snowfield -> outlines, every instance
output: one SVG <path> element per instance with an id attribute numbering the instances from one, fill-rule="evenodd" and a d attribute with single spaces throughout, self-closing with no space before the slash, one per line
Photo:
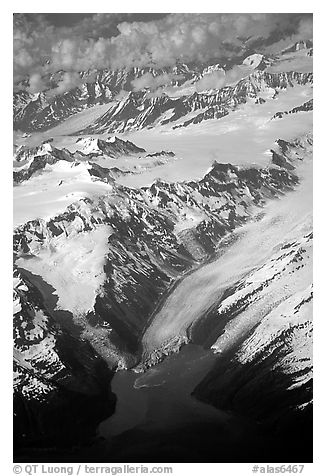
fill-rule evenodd
<path id="1" fill-rule="evenodd" d="M 48 248 L 42 248 L 34 258 L 21 258 L 17 260 L 17 265 L 41 277 L 55 289 L 55 293 L 58 297 L 57 309 L 69 310 L 77 316 L 84 315 L 93 308 L 97 292 L 106 278 L 103 268 L 108 246 L 108 238 L 112 232 L 109 226 L 102 225 L 95 230 L 78 234 L 78 228 L 75 233 L 71 233 L 68 240 L 65 235 L 56 239 L 54 243 L 50 243 Z"/>
<path id="2" fill-rule="evenodd" d="M 94 197 L 107 194 L 112 190 L 112 186 L 101 181 L 96 181 L 91 178 L 87 170 L 89 166 L 87 162 L 76 164 L 64 161 L 60 161 L 52 165 L 47 164 L 43 172 L 39 175 L 31 178 L 27 181 L 14 187 L 14 227 L 36 218 L 48 219 L 65 210 L 71 204 L 84 197 Z"/>
<path id="3" fill-rule="evenodd" d="M 173 131 L 169 126 L 148 130 L 144 130 L 128 134 L 124 137 L 149 151 L 165 149 L 174 151 L 179 159 L 177 162 L 170 162 L 158 170 L 151 170 L 136 176 L 119 178 L 119 182 L 127 186 L 138 187 L 148 185 L 158 178 L 169 181 L 191 180 L 201 178 L 214 160 L 224 163 L 247 166 L 253 165 L 266 166 L 270 159 L 266 153 L 278 138 L 288 140 L 301 135 L 312 128 L 312 112 L 307 112 L 286 116 L 279 120 L 271 120 L 275 113 L 284 110 L 289 110 L 294 107 L 302 104 L 312 98 L 312 87 L 296 86 L 289 90 L 280 92 L 277 99 L 272 99 L 263 104 L 246 104 L 223 118 L 210 120 Z"/>

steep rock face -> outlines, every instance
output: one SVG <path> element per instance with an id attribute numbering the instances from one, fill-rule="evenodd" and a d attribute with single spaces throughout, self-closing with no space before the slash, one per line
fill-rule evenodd
<path id="1" fill-rule="evenodd" d="M 174 152 L 170 151 L 161 150 L 163 151 L 153 153 L 151 154 L 147 154 L 146 157 L 162 157 L 160 156 L 167 157 L 173 157 L 175 156 Z"/>
<path id="2" fill-rule="evenodd" d="M 226 292 L 223 298 L 208 316 L 210 334 L 199 327 L 193 329 L 194 336 L 197 334 L 219 354 L 216 364 L 193 392 L 196 397 L 219 408 L 230 410 L 256 420 L 274 437 L 291 452 L 299 448 L 292 448 L 292 441 L 298 442 L 296 434 L 299 430 L 303 440 L 299 443 L 303 461 L 309 461 L 311 457 L 311 447 L 312 429 L 311 425 L 312 399 L 312 231 L 300 236 L 303 230 L 297 229 L 298 238 L 284 243 L 264 265 L 251 273 L 234 287 Z M 304 229 L 310 228 L 308 222 Z"/>
<path id="3" fill-rule="evenodd" d="M 116 137 L 112 137 L 107 140 L 94 139 L 88 137 L 77 140 L 78 149 L 73 153 L 66 149 L 61 149 L 54 147 L 49 143 L 45 143 L 38 147 L 29 148 L 25 146 L 20 146 L 14 155 L 16 162 L 23 165 L 16 167 L 13 173 L 14 183 L 17 184 L 27 180 L 36 174 L 41 173 L 45 169 L 47 165 L 52 165 L 61 160 L 71 162 L 76 165 L 81 161 L 87 161 L 85 163 L 88 168 L 89 174 L 104 179 L 109 177 L 109 182 L 113 177 L 108 170 L 94 163 L 88 162 L 101 157 L 112 158 L 116 159 L 124 155 L 130 155 L 142 153 L 146 151 L 127 140 L 125 141 Z M 112 172 L 115 177 L 124 173 L 118 169 Z"/>
<path id="4" fill-rule="evenodd" d="M 199 75 L 202 68 L 194 65 L 193 67 L 183 64 L 179 64 L 172 68 L 159 69 L 147 68 L 140 68 L 136 67 L 129 70 L 118 70 L 114 71 L 102 70 L 91 72 L 86 72 L 81 73 L 81 85 L 61 95 L 58 95 L 51 99 L 48 98 L 46 92 L 35 94 L 22 90 L 14 93 L 14 128 L 24 131 L 46 130 L 56 125 L 72 115 L 86 108 L 98 104 L 104 104 L 113 100 L 119 93 L 133 90 L 132 81 L 147 73 L 151 73 L 154 77 L 168 72 L 179 76 L 179 80 L 173 82 L 178 84 Z M 59 82 L 63 72 L 54 73 L 49 79 L 54 86 Z M 86 78 L 90 73 L 90 78 Z"/>
<path id="5" fill-rule="evenodd" d="M 72 156 L 69 151 L 65 149 L 60 149 L 53 147 L 50 142 L 45 142 L 40 145 L 35 147 L 19 146 L 16 150 L 14 154 L 14 160 L 19 163 L 31 160 L 32 159 L 37 156 L 47 155 L 51 155 L 55 157 L 60 160 L 66 160 Z"/>
<path id="6" fill-rule="evenodd" d="M 302 40 L 294 43 L 294 44 L 283 50 L 282 49 L 282 54 L 293 52 L 301 50 L 305 50 L 307 49 L 308 51 L 312 48 L 313 44 L 312 40 Z"/>
<path id="7" fill-rule="evenodd" d="M 106 140 L 88 138 L 77 139 L 78 149 L 79 151 L 90 158 L 93 156 L 105 155 L 111 158 L 116 158 L 122 155 L 129 154 L 133 154 L 145 152 L 145 149 L 139 147 L 127 140 L 125 141 L 114 136 Z"/>
<path id="8" fill-rule="evenodd" d="M 14 270 L 14 277 L 14 410 L 15 450 L 19 453 L 23 448 L 37 446 L 58 448 L 84 442 L 93 436 L 97 424 L 105 415 L 109 416 L 114 411 L 115 399 L 110 390 L 109 383 L 113 374 L 89 345 L 81 339 L 79 330 L 71 324 L 69 330 L 63 327 L 53 311 L 53 306 L 47 305 L 44 299 L 44 287 L 37 287 L 25 270 Z"/>
<path id="9" fill-rule="evenodd" d="M 41 172 L 48 165 L 52 165 L 56 163 L 61 160 L 64 160 L 70 162 L 74 161 L 71 155 L 67 150 L 67 154 L 64 155 L 60 152 L 58 155 L 55 150 L 49 154 L 37 155 L 29 161 L 28 165 L 13 171 L 13 179 L 16 184 L 20 183 L 27 180 L 36 174 Z"/>
<path id="10" fill-rule="evenodd" d="M 102 104 L 107 102 L 113 97 L 109 87 L 105 88 L 100 79 L 92 84 L 86 83 L 80 87 L 51 99 L 47 98 L 46 93 L 31 94 L 26 91 L 19 91 L 14 94 L 14 128 L 25 131 L 42 130 L 48 129 L 87 107 L 90 107 L 95 104 Z"/>
<path id="11" fill-rule="evenodd" d="M 43 108 L 48 106 L 47 102 L 44 96 L 40 93 L 35 95 L 23 90 L 24 91 L 15 92 L 13 96 L 13 106 L 14 128 L 21 129 L 25 130 L 24 126 L 26 123 L 26 130 L 30 130 L 30 127 L 28 125 L 30 119 L 36 116 L 42 112 Z"/>
<path id="12" fill-rule="evenodd" d="M 275 113 L 272 119 L 281 119 L 284 115 L 293 114 L 300 112 L 304 112 L 313 110 L 313 99 L 307 101 L 301 105 L 293 108 L 291 110 L 287 111 L 279 112 Z"/>
<path id="13" fill-rule="evenodd" d="M 267 94 L 271 97 L 276 96 L 278 91 L 299 84 L 299 85 L 312 84 L 313 78 L 312 73 L 299 73 L 295 72 L 283 73 L 267 73 L 263 71 L 256 71 L 247 78 L 241 80 L 234 86 L 223 87 L 214 94 L 195 93 L 189 96 L 182 96 L 178 98 L 171 98 L 166 95 L 158 98 L 146 99 L 146 94 L 142 92 L 130 93 L 126 98 L 81 132 L 85 134 L 109 132 L 122 132 L 171 123 L 178 121 L 175 125 L 171 124 L 173 128 L 183 127 L 209 119 L 217 119 L 226 115 L 240 104 L 243 104 L 250 100 L 254 100 L 258 103 L 264 101 L 263 96 Z M 180 120 L 185 116 L 196 111 L 199 112 L 188 119 Z"/>

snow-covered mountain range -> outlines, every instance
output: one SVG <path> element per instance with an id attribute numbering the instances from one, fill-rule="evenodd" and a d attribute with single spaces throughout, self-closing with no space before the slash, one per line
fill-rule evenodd
<path id="1" fill-rule="evenodd" d="M 49 101 L 45 92 L 35 96 L 23 90 L 14 94 L 14 124 L 16 129 L 14 151 L 14 382 L 16 434 L 19 446 L 56 446 L 64 433 L 63 445 L 79 441 L 93 433 L 98 422 L 113 413 L 115 399 L 108 385 L 115 371 L 129 368 L 141 373 L 191 341 L 219 354 L 215 366 L 194 390 L 195 397 L 213 405 L 255 419 L 273 429 L 285 415 L 301 415 L 302 421 L 310 416 L 312 397 L 312 227 L 311 212 L 312 127 L 312 44 L 299 42 L 269 57 L 256 53 L 242 59 L 233 76 L 228 73 L 235 65 L 218 64 L 192 65 L 180 64 L 171 70 L 95 71 L 94 80 Z M 150 73 L 154 78 L 168 73 L 176 76 L 155 95 L 150 88 L 135 89 L 135 81 Z M 209 75 L 226 75 L 223 86 L 196 90 Z M 79 422 L 70 430 L 73 420 Z"/>

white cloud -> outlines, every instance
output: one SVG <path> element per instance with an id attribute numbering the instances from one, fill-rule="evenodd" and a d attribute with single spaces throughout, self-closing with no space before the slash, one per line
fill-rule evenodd
<path id="1" fill-rule="evenodd" d="M 258 38 L 266 39 L 273 35 L 278 35 L 277 38 L 294 35 L 312 36 L 312 24 L 311 17 L 297 14 L 214 14 L 184 14 L 176 13 L 159 20 L 130 22 L 130 17 L 121 15 L 121 19 L 128 19 L 115 26 L 119 18 L 104 14 L 95 15 L 74 28 L 63 28 L 59 29 L 47 24 L 43 25 L 40 19 L 32 29 L 20 24 L 14 30 L 14 71 L 16 82 L 25 76 L 38 73 L 43 77 L 47 73 L 62 70 L 70 74 L 69 78 L 77 77 L 72 74 L 91 69 L 110 69 L 152 66 L 159 68 L 175 65 L 178 60 L 185 62 L 196 61 L 205 61 L 211 58 L 235 56 L 236 48 L 239 52 L 243 43 L 241 38 Z M 95 35 L 97 28 L 104 33 L 112 23 L 118 35 L 109 37 L 99 37 Z M 73 80 L 66 79 L 61 87 L 75 84 Z"/>
<path id="2" fill-rule="evenodd" d="M 60 81 L 58 83 L 57 87 L 50 90 L 46 93 L 48 99 L 54 98 L 53 97 L 64 93 L 74 88 L 79 86 L 84 82 L 85 82 L 78 73 L 72 72 L 65 72 L 62 77 Z"/>
<path id="3" fill-rule="evenodd" d="M 212 89 L 219 89 L 225 86 L 231 85 L 235 83 L 252 73 L 253 69 L 252 67 L 244 65 L 236 65 L 226 72 L 222 70 L 217 70 L 210 72 L 206 74 L 199 80 L 195 84 L 195 88 L 197 92 L 200 92 Z"/>
<path id="4" fill-rule="evenodd" d="M 27 87 L 27 90 L 32 93 L 42 92 L 43 91 L 47 89 L 48 87 L 46 83 L 43 79 L 40 73 L 34 73 L 30 75 L 29 80 L 29 87 Z"/>
<path id="5" fill-rule="evenodd" d="M 135 79 L 136 80 L 130 81 L 134 91 L 143 90 L 141 89 L 147 88 L 151 90 L 154 90 L 162 86 L 166 86 L 176 80 L 180 80 L 184 78 L 183 75 L 163 73 L 163 74 L 157 76 L 153 76 L 149 71 L 140 77 Z"/>
<path id="6" fill-rule="evenodd" d="M 201 92 L 205 90 L 215 89 L 219 89 L 223 87 L 225 84 L 226 79 L 226 75 L 224 70 L 216 70 L 212 72 L 207 74 L 206 74 L 200 79 L 195 83 L 195 87 L 198 92 Z"/>

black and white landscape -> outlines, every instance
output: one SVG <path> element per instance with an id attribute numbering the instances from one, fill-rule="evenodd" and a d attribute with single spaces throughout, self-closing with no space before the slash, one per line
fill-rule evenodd
<path id="1" fill-rule="evenodd" d="M 14 342 L 14 461 L 65 462 L 280 462 L 307 463 L 312 461 L 312 164 L 313 64 L 312 14 L 35 14 L 14 14 L 14 152 L 13 157 L 14 227 L 13 316 Z"/>

